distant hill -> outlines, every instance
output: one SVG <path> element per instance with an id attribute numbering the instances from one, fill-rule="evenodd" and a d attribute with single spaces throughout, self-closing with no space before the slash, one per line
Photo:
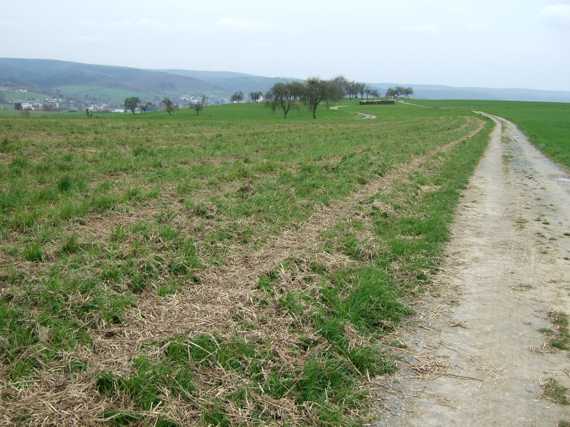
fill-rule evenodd
<path id="1" fill-rule="evenodd" d="M 215 71 L 176 70 L 163 70 L 169 73 L 194 78 L 199 79 L 217 87 L 221 88 L 229 93 L 233 93 L 240 90 L 247 94 L 253 91 L 261 91 L 265 92 L 271 88 L 275 83 L 296 80 L 291 78 L 271 77 L 266 77 L 233 72 Z"/>
<path id="2" fill-rule="evenodd" d="M 153 71 L 133 68 L 95 65 L 61 61 L 34 59 L 20 59 L 0 58 L 0 86 L 7 87 L 18 87 L 53 95 L 58 94 L 79 99 L 86 98 L 96 101 L 119 103 L 127 96 L 137 96 L 147 99 L 158 99 L 164 96 L 196 95 L 203 93 L 224 95 L 224 90 L 209 83 L 195 78 L 157 71 Z"/>
<path id="3" fill-rule="evenodd" d="M 176 99 L 187 96 L 207 95 L 212 99 L 225 100 L 234 92 L 240 90 L 247 94 L 252 91 L 266 91 L 276 83 L 295 79 L 279 77 L 267 77 L 241 73 L 221 71 L 170 70 L 151 70 L 123 67 L 96 65 L 54 60 L 0 58 L 0 102 L 9 103 L 21 100 L 40 99 L 46 96 L 61 96 L 82 102 L 110 103 L 119 106 L 127 96 L 137 96 L 144 100 L 157 101 L 166 96 Z M 470 99 L 493 100 L 549 101 L 570 102 L 570 92 L 521 89 L 498 89 L 406 84 L 413 87 L 417 98 L 434 99 Z M 389 87 L 397 85 L 392 83 L 373 83 L 369 85 L 384 92 Z"/>
<path id="4" fill-rule="evenodd" d="M 489 88 L 467 87 L 455 87 L 440 85 L 427 85 L 407 84 L 385 83 L 372 83 L 371 86 L 383 92 L 390 87 L 397 86 L 411 86 L 414 90 L 414 97 L 422 99 L 455 99 L 488 100 L 532 101 L 570 102 L 570 91 L 553 91 L 529 89 L 503 89 Z"/>

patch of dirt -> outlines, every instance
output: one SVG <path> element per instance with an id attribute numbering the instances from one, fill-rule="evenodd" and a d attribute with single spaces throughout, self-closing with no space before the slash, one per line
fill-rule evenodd
<path id="1" fill-rule="evenodd" d="M 366 120 L 372 120 L 377 118 L 377 116 L 372 114 L 361 112 L 359 112 L 358 115 L 361 119 Z"/>
<path id="2" fill-rule="evenodd" d="M 570 252 L 570 240 L 549 238 L 561 236 L 570 229 L 570 186 L 559 179 L 565 172 L 541 154 L 513 124 L 497 117 L 489 116 L 497 123 L 489 147 L 465 193 L 457 214 L 444 264 L 432 288 L 433 295 L 418 303 L 416 317 L 410 320 L 397 335 L 407 346 L 405 350 L 394 349 L 401 359 L 398 374 L 378 380 L 378 426 L 556 426 L 560 420 L 570 418 L 570 408 L 543 399 L 543 385 L 547 378 L 554 378 L 564 387 L 570 386 L 568 352 L 551 350 L 541 330 L 551 327 L 547 314 L 553 311 L 570 313 L 570 263 L 564 259 Z"/>

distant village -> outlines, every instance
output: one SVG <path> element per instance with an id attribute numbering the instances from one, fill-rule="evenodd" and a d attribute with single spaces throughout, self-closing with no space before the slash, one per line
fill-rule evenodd
<path id="1" fill-rule="evenodd" d="M 98 102 L 90 99 L 80 100 L 68 97 L 58 96 L 41 98 L 37 96 L 32 96 L 28 89 L 20 88 L 9 88 L 12 97 L 17 100 L 13 102 L 2 102 L 1 92 L 7 88 L 0 88 L 0 103 L 6 108 L 24 112 L 82 112 L 87 111 L 93 113 L 125 113 L 126 111 L 123 105 L 115 103 Z M 192 95 L 183 95 L 173 100 L 177 107 L 189 107 L 200 101 L 201 97 Z M 158 111 L 164 108 L 160 100 L 156 101 L 144 101 L 144 112 Z M 209 104 L 222 104 L 231 102 L 230 98 L 215 97 L 207 99 Z M 143 108 L 138 108 L 137 111 L 143 111 Z"/>

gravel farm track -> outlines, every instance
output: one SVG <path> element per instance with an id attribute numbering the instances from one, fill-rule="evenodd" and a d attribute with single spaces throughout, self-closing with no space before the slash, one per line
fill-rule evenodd
<path id="1" fill-rule="evenodd" d="M 378 386 L 379 426 L 556 426 L 570 420 L 570 407 L 548 399 L 546 386 L 553 381 L 562 388 L 570 386 L 570 364 L 567 352 L 551 347 L 547 331 L 557 330 L 552 321 L 553 313 L 570 313 L 570 176 L 533 147 L 514 124 L 496 116 L 489 116 L 496 125 L 488 148 L 459 206 L 445 260 L 431 294 L 415 307 L 417 314 L 397 334 L 407 347 L 399 351 L 400 369 L 396 376 L 380 378 Z"/>

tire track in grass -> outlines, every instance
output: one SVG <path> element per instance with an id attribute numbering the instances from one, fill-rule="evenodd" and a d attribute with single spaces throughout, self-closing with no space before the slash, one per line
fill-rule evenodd
<path id="1" fill-rule="evenodd" d="M 460 139 L 444 145 L 423 156 L 418 157 L 395 171 L 365 185 L 350 197 L 320 208 L 298 230 L 287 230 L 265 247 L 253 254 L 237 254 L 226 265 L 205 270 L 196 274 L 202 284 L 163 302 L 156 298 L 150 298 L 141 302 L 131 316 L 129 328 L 118 328 L 124 335 L 121 341 L 129 353 L 134 349 L 124 341 L 138 343 L 168 335 L 186 332 L 190 330 L 200 331 L 208 329 L 213 325 L 227 318 L 227 312 L 214 309 L 218 307 L 233 307 L 235 303 L 246 303 L 252 298 L 247 289 L 256 285 L 258 277 L 272 270 L 283 260 L 316 251 L 321 243 L 320 235 L 323 230 L 333 226 L 339 218 L 348 216 L 358 210 L 361 203 L 383 189 L 388 188 L 405 176 L 420 167 L 431 158 L 478 134 L 483 128 L 484 122 L 480 121 L 477 129 Z M 114 342 L 103 336 L 100 342 L 108 345 Z M 201 310 L 196 303 L 205 306 Z"/>

